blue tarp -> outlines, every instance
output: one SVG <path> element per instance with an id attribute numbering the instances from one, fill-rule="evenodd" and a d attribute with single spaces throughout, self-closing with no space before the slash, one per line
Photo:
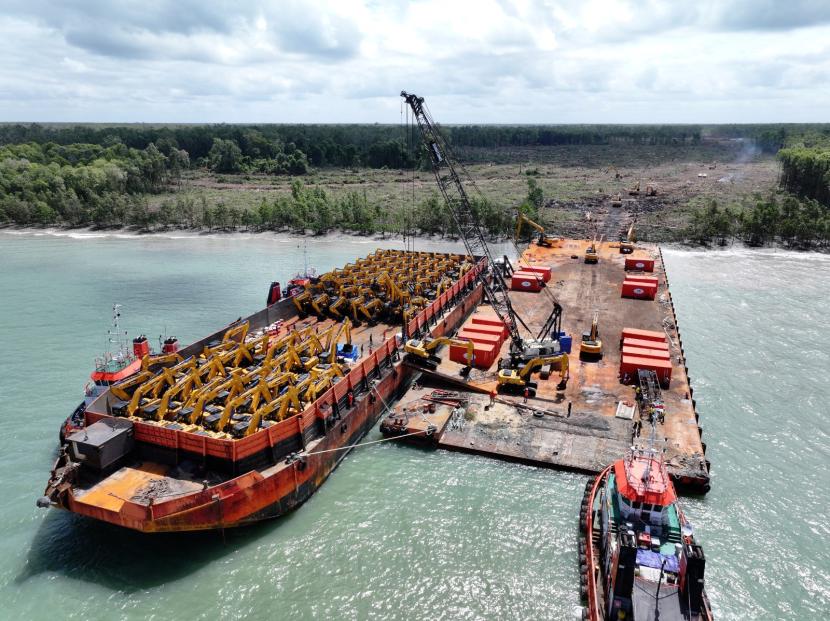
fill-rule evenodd
<path id="1" fill-rule="evenodd" d="M 358 347 L 351 347 L 350 351 L 344 351 L 344 344 L 337 344 L 337 356 L 356 361 L 358 357 Z"/>
<path id="2" fill-rule="evenodd" d="M 638 549 L 636 559 L 637 564 L 659 570 L 665 559 L 665 571 L 676 573 L 680 570 L 676 556 L 668 556 L 650 550 Z"/>
<path id="3" fill-rule="evenodd" d="M 560 345 L 563 351 L 570 354 L 572 346 L 572 337 L 567 335 L 565 331 L 561 331 L 559 335 L 559 339 Z"/>

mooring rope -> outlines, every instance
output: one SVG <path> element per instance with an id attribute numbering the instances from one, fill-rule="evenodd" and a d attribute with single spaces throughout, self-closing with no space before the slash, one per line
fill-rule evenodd
<path id="1" fill-rule="evenodd" d="M 300 453 L 298 457 L 303 457 L 313 455 L 339 451 L 385 442 L 392 440 L 400 439 L 405 437 L 417 435 L 427 435 L 427 431 L 418 431 L 396 436 L 365 442 L 337 448 L 329 449 L 307 453 Z"/>
<path id="2" fill-rule="evenodd" d="M 428 429 L 423 431 L 418 431 L 360 443 L 356 443 L 351 445 L 336 448 L 310 452 L 301 451 L 298 455 L 299 458 L 313 455 L 348 450 L 359 447 L 371 445 L 412 436 L 419 435 L 432 435 Z M 371 392 L 374 392 L 384 405 L 384 413 L 391 410 L 390 406 L 380 394 L 376 387 L 373 387 Z"/>

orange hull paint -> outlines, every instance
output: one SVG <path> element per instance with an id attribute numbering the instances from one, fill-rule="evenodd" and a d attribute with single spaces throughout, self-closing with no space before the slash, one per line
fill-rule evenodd
<path id="1" fill-rule="evenodd" d="M 359 394 L 350 408 L 341 408 L 339 417 L 324 435 L 311 439 L 299 459 L 286 459 L 259 470 L 252 470 L 219 484 L 161 501 L 142 503 L 124 497 L 103 501 L 101 493 L 75 493 L 74 489 L 68 489 L 58 502 L 61 508 L 92 518 L 147 533 L 196 531 L 236 527 L 283 515 L 307 500 L 325 481 L 348 453 L 375 424 L 383 412 L 385 404 L 398 397 L 398 391 L 405 386 L 413 371 L 398 361 L 381 370 L 371 391 Z M 408 329 L 428 331 L 433 337 L 455 330 L 482 299 L 482 286 L 474 284 L 475 274 L 471 272 L 465 280 L 473 288 L 468 293 L 452 287 L 461 296 L 448 315 L 442 316 L 441 308 L 450 304 L 450 291 L 443 295 L 410 322 Z M 164 446 L 178 450 L 194 450 L 183 441 L 192 435 L 136 421 L 136 440 L 151 445 Z M 284 423 L 297 419 L 300 432 L 314 423 L 316 418 L 323 418 L 352 385 L 348 376 L 323 395 L 303 413 Z M 256 441 L 255 449 L 267 448 L 271 427 L 240 441 L 222 441 L 231 444 L 233 456 L 249 441 Z M 377 349 L 396 353 L 394 336 Z M 193 436 L 202 441 L 203 457 L 211 457 L 210 449 L 204 436 Z M 353 371 L 360 377 L 368 376 L 363 368 L 365 361 L 358 363 Z M 100 419 L 102 415 L 93 415 L 88 422 Z M 125 492 L 131 496 L 134 488 Z"/>

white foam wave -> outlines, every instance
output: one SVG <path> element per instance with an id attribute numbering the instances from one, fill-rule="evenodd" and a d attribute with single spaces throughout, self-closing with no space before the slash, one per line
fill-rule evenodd
<path id="1" fill-rule="evenodd" d="M 684 258 L 700 257 L 713 258 L 718 257 L 760 259 L 774 258 L 778 260 L 819 261 L 830 261 L 830 255 L 818 252 L 793 250 L 781 248 L 755 248 L 740 246 L 733 246 L 725 248 L 701 249 L 691 249 L 675 246 L 663 246 L 662 251 L 665 256 Z"/>

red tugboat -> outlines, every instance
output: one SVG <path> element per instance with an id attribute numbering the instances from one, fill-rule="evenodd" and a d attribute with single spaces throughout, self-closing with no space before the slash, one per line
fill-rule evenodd
<path id="1" fill-rule="evenodd" d="M 125 336 L 120 329 L 119 322 L 122 305 L 114 304 L 112 308 L 112 325 L 108 333 L 108 347 L 103 355 L 95 359 L 95 367 L 84 389 L 84 399 L 64 421 L 59 431 L 60 445 L 64 444 L 68 436 L 84 428 L 84 416 L 87 406 L 108 390 L 110 386 L 131 376 L 140 370 L 143 357 L 152 353 L 146 336 L 142 335 L 133 339 L 131 350 Z M 174 337 L 169 337 L 164 341 L 163 352 L 168 353 L 178 351 L 178 340 Z"/>
<path id="2" fill-rule="evenodd" d="M 696 543 L 692 526 L 680 509 L 674 488 L 661 455 L 654 447 L 654 436 L 660 404 L 647 394 L 641 397 L 640 411 L 651 420 L 652 434 L 649 448 L 633 448 L 629 454 L 608 467 L 587 484 L 579 525 L 584 538 L 579 545 L 582 593 L 589 603 L 582 616 L 592 621 L 624 619 L 638 621 L 710 621 L 713 617 L 704 589 L 705 558 L 702 547 Z"/>

